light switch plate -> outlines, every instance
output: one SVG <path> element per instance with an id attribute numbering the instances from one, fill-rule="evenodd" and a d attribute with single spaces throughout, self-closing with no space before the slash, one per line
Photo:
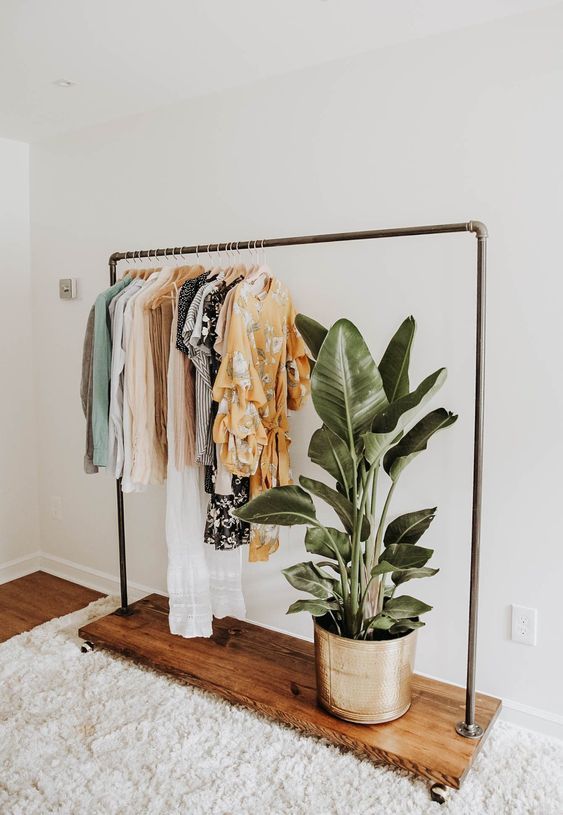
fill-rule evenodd
<path id="1" fill-rule="evenodd" d="M 76 278 L 67 278 L 65 279 L 59 279 L 59 295 L 60 299 L 75 299 L 77 294 Z"/>

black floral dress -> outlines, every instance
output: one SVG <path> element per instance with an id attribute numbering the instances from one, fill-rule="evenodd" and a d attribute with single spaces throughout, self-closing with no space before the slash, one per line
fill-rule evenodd
<path id="1" fill-rule="evenodd" d="M 247 503 L 249 499 L 249 479 L 233 475 L 231 479 L 231 495 L 215 494 L 215 483 L 217 472 L 216 450 L 213 444 L 214 463 L 205 467 L 205 490 L 210 496 L 207 512 L 204 541 L 219 550 L 235 549 L 250 542 L 250 526 L 234 517 L 231 513 L 235 509 Z M 217 323 L 222 306 L 227 293 L 238 281 L 228 286 L 221 284 L 207 295 L 203 307 L 202 336 L 201 341 L 210 357 L 210 371 L 212 385 L 215 381 L 222 359 L 213 348 L 217 338 L 216 331 Z M 213 402 L 210 418 L 211 425 L 213 425 L 217 411 L 217 403 Z"/>

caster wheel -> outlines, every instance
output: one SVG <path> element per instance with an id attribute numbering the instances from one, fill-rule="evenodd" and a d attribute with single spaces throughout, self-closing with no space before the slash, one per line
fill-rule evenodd
<path id="1" fill-rule="evenodd" d="M 444 804 L 446 802 L 448 793 L 446 786 L 440 783 L 436 783 L 430 786 L 430 794 L 431 800 L 440 804 Z"/>
<path id="2" fill-rule="evenodd" d="M 94 650 L 94 645 L 93 643 L 89 641 L 85 641 L 81 647 L 81 651 L 82 653 L 86 653 L 90 652 Z"/>

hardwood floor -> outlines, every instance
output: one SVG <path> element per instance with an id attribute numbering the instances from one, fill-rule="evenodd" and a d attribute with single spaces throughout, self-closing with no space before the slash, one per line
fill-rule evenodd
<path id="1" fill-rule="evenodd" d="M 103 595 L 99 592 L 84 587 L 40 571 L 0 585 L 0 642 L 50 620 L 64 615 L 82 608 Z"/>

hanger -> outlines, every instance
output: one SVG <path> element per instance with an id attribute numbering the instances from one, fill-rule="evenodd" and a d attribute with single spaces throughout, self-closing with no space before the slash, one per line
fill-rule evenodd
<path id="1" fill-rule="evenodd" d="M 139 270 L 135 269 L 127 269 L 123 271 L 120 279 L 123 280 L 127 276 L 133 279 L 138 276 Z M 128 266 L 130 265 L 130 261 L 128 256 L 129 252 L 125 252 L 125 256 L 124 259 Z"/>
<path id="2" fill-rule="evenodd" d="M 226 285 L 229 285 L 239 278 L 241 277 L 245 277 L 247 270 L 246 266 L 240 260 L 242 257 L 239 247 L 239 242 L 237 241 L 235 250 L 238 254 L 239 262 L 233 264 L 232 268 L 225 274 L 224 281 Z"/>
<path id="3" fill-rule="evenodd" d="M 257 245 L 259 240 L 254 239 L 254 245 L 251 251 L 254 256 L 254 261 L 247 273 L 246 277 L 253 272 L 256 271 L 259 265 L 259 258 Z"/>
<path id="4" fill-rule="evenodd" d="M 249 261 L 248 265 L 244 264 L 242 267 L 241 272 L 244 279 L 250 273 L 254 267 L 253 260 L 253 252 L 254 250 L 252 246 L 252 240 L 249 240 L 248 243 L 247 250 L 249 253 Z M 256 244 L 256 241 L 253 242 Z"/>
<path id="5" fill-rule="evenodd" d="M 217 265 L 211 269 L 208 275 L 208 280 L 214 279 L 221 273 L 222 269 L 220 264 L 221 260 L 220 244 L 217 244 L 216 247 L 217 257 L 218 255 L 217 261 Z"/>
<path id="6" fill-rule="evenodd" d="M 272 278 L 273 276 L 271 269 L 265 262 L 264 239 L 261 242 L 262 260 L 263 262 L 253 269 L 246 277 L 246 281 L 253 284 L 252 289 L 253 293 L 258 294 L 266 287 L 267 280 Z M 263 276 L 264 280 L 261 288 L 258 283 Z"/>

